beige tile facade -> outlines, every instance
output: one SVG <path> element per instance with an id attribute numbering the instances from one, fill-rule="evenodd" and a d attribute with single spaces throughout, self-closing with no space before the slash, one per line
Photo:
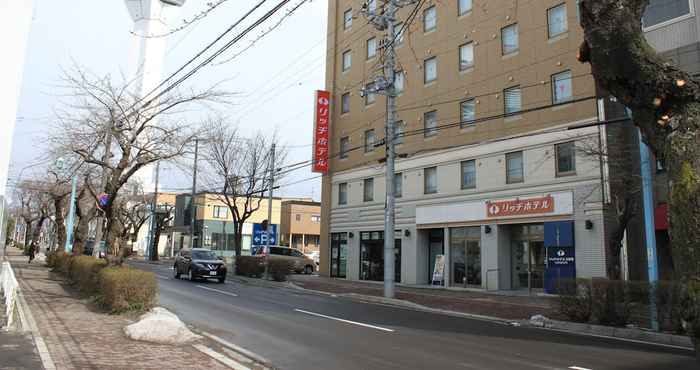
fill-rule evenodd
<path id="1" fill-rule="evenodd" d="M 314 251 L 318 251 L 319 245 L 321 210 L 321 204 L 318 202 L 302 201 L 283 201 L 281 205 L 281 215 L 280 234 L 281 242 L 306 253 Z"/>

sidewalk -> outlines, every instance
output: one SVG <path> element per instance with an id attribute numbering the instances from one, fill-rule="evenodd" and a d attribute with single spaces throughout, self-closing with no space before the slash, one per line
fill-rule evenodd
<path id="1" fill-rule="evenodd" d="M 38 354 L 36 351 L 31 333 L 27 332 L 5 331 L 0 329 L 0 369 L 26 370 L 41 369 L 42 365 Z M 0 326 L 6 322 L 4 300 L 0 299 Z"/>
<path id="2" fill-rule="evenodd" d="M 402 286 L 396 286 L 396 298 L 401 300 L 436 309 L 474 315 L 496 317 L 508 320 L 524 320 L 538 314 L 554 319 L 563 319 L 558 311 L 558 304 L 556 298 L 543 296 L 535 296 L 509 295 L 469 291 L 459 291 L 439 289 L 414 288 Z M 374 283 L 343 280 L 311 275 L 292 275 L 291 279 L 294 284 L 305 289 L 337 294 L 354 294 L 379 297 L 383 296 L 383 285 Z"/>
<path id="3" fill-rule="evenodd" d="M 17 250 L 8 250 L 8 256 L 20 284 L 22 292 L 40 333 L 47 346 L 56 369 L 161 369 L 163 368 L 216 370 L 229 368 L 189 346 L 177 346 L 161 345 L 135 341 L 128 339 L 122 329 L 134 321 L 134 316 L 108 315 L 84 300 L 79 299 L 76 292 L 46 267 L 36 264 L 29 265 Z M 4 355 L 0 367 L 7 366 Z"/>

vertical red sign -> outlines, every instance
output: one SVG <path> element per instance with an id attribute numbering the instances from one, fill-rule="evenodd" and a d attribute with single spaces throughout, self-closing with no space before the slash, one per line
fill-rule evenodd
<path id="1" fill-rule="evenodd" d="M 328 169 L 329 151 L 329 128 L 330 106 L 330 93 L 327 91 L 316 91 L 315 98 L 314 131 L 313 156 L 313 162 L 312 171 L 319 173 L 327 173 Z"/>

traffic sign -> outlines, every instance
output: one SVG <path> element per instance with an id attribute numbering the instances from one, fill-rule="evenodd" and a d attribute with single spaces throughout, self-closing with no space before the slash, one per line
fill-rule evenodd
<path id="1" fill-rule="evenodd" d="M 263 228 L 263 225 L 256 222 L 253 226 L 253 233 L 252 237 L 253 237 L 252 245 L 261 246 L 266 245 L 267 239 L 267 233 L 265 228 Z M 277 245 L 277 224 L 271 224 L 271 232 L 270 245 Z"/>

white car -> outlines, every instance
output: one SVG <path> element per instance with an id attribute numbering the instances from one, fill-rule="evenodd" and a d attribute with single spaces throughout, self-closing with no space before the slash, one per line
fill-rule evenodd
<path id="1" fill-rule="evenodd" d="M 315 262 L 316 266 L 316 270 L 318 270 L 320 255 L 319 251 L 313 251 L 311 252 L 306 254 L 306 256 L 310 258 Z"/>

